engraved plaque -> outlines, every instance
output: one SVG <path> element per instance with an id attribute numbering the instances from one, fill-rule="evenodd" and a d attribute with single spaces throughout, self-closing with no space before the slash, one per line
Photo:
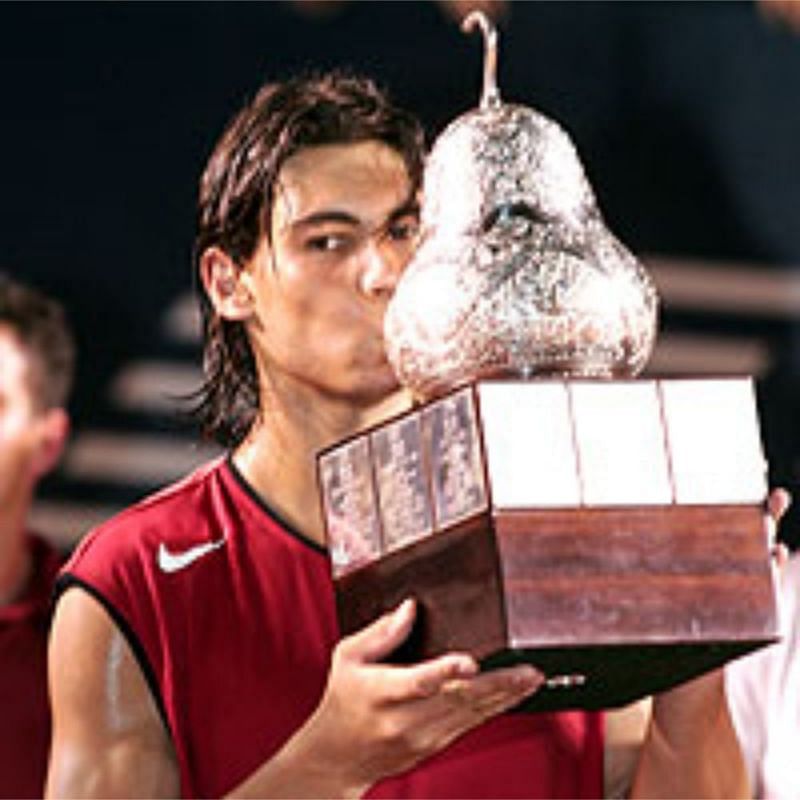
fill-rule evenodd
<path id="1" fill-rule="evenodd" d="M 423 460 L 419 414 L 411 414 L 374 431 L 371 435 L 371 439 L 385 552 L 396 550 L 432 532 L 432 516 L 428 484 Z"/>
<path id="2" fill-rule="evenodd" d="M 328 542 L 334 576 L 337 577 L 377 557 L 382 553 L 381 538 L 367 437 L 360 437 L 320 456 L 319 461 L 319 475 Z"/>
<path id="3" fill-rule="evenodd" d="M 580 492 L 567 391 L 563 382 L 485 382 L 478 385 L 481 417 L 491 489 L 492 503 L 499 508 L 518 508 L 576 506 L 580 504 Z"/>
<path id="4" fill-rule="evenodd" d="M 660 399 L 655 381 L 619 382 L 572 382 L 569 387 L 577 448 L 583 503 L 588 506 L 641 505 L 666 505 L 672 502 L 673 494 L 666 451 Z"/>
<path id="5" fill-rule="evenodd" d="M 437 529 L 441 529 L 482 511 L 487 504 L 483 470 L 472 389 L 467 388 L 427 406 L 422 413 L 423 438 L 426 451 L 430 457 L 435 518 Z"/>

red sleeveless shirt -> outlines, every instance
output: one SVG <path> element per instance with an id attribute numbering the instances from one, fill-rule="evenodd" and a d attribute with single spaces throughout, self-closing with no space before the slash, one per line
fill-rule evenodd
<path id="1" fill-rule="evenodd" d="M 259 499 L 228 460 L 219 459 L 109 521 L 83 539 L 59 579 L 59 592 L 77 584 L 98 599 L 124 633 L 147 679 L 175 747 L 184 797 L 218 797 L 228 792 L 274 754 L 309 717 L 323 695 L 332 650 L 338 638 L 332 581 L 326 551 L 277 518 Z M 468 733 L 444 751 L 402 775 L 382 780 L 369 791 L 371 797 L 479 798 L 602 797 L 602 735 L 600 715 L 571 712 L 555 714 L 507 714 Z"/>

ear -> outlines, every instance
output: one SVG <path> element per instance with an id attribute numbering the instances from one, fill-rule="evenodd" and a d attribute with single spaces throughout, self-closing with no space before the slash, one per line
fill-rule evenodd
<path id="1" fill-rule="evenodd" d="M 219 316 L 229 320 L 244 320 L 252 314 L 253 299 L 248 283 L 247 271 L 236 264 L 229 254 L 215 246 L 207 249 L 201 257 L 199 266 L 201 279 L 207 295 Z"/>
<path id="2" fill-rule="evenodd" d="M 62 455 L 67 441 L 70 429 L 70 421 L 67 412 L 62 408 L 53 408 L 44 412 L 36 423 L 38 429 L 38 437 L 37 450 L 33 462 L 33 473 L 37 480 L 54 469 Z"/>

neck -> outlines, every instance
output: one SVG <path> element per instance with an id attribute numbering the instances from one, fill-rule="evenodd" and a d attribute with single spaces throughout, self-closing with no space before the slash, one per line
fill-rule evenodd
<path id="1" fill-rule="evenodd" d="M 408 407 L 410 403 L 407 393 L 398 392 L 380 402 L 364 408 L 326 398 L 292 398 L 291 402 L 281 402 L 279 397 L 270 397 L 262 411 L 260 420 L 234 454 L 236 466 L 252 486 L 276 512 L 304 534 L 320 544 L 324 544 L 324 527 L 319 503 L 316 470 L 316 456 L 319 451 Z"/>
<path id="2" fill-rule="evenodd" d="M 19 509 L 13 509 L 10 513 L 4 509 L 0 521 L 0 607 L 8 605 L 17 600 L 23 593 L 28 581 L 31 567 L 30 558 L 25 530 L 25 514 Z"/>

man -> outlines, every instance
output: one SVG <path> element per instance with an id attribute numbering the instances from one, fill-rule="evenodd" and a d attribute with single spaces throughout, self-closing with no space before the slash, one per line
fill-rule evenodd
<path id="1" fill-rule="evenodd" d="M 602 794 L 602 717 L 594 713 L 502 714 L 540 686 L 543 676 L 529 665 L 480 674 L 473 659 L 458 652 L 412 666 L 390 666 L 385 659 L 406 638 L 415 617 L 411 601 L 339 643 L 313 463 L 317 451 L 405 406 L 384 353 L 381 324 L 387 302 L 410 255 L 416 233 L 422 147 L 419 126 L 364 80 L 332 75 L 268 86 L 234 119 L 213 152 L 201 181 L 196 261 L 204 292 L 206 382 L 203 409 L 209 429 L 231 448 L 231 454 L 123 514 L 83 540 L 61 581 L 50 660 L 55 736 L 47 792 L 53 796 L 173 796 L 348 797 L 576 797 Z M 734 796 L 747 788 L 717 673 L 658 698 L 633 787 L 639 793 Z"/>
<path id="2" fill-rule="evenodd" d="M 69 425 L 65 406 L 73 374 L 74 346 L 60 306 L 35 290 L 0 275 L 0 710 L 0 798 L 41 798 L 44 788 L 50 736 L 50 719 L 47 696 L 46 657 L 50 596 L 61 558 L 53 547 L 26 527 L 37 483 L 56 464 L 66 441 Z"/>

